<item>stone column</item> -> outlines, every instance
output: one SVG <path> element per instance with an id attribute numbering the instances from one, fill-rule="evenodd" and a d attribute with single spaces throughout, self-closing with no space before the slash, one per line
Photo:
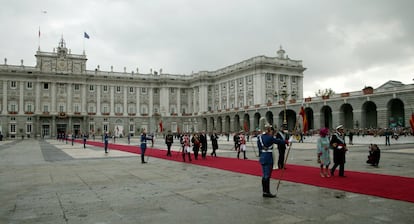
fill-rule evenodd
<path id="1" fill-rule="evenodd" d="M 85 114 L 86 112 L 86 104 L 87 94 L 86 96 L 87 87 L 86 85 L 82 85 L 81 100 L 81 111 L 78 111 L 82 113 L 80 114 Z"/>
<path id="2" fill-rule="evenodd" d="M 102 86 L 100 85 L 98 85 L 96 86 L 97 90 L 97 99 L 96 103 L 97 101 L 96 106 L 96 115 L 101 115 L 101 90 Z"/>
<path id="3" fill-rule="evenodd" d="M 135 88 L 136 92 L 136 115 L 139 116 L 140 116 L 141 113 L 140 108 L 140 92 L 141 88 Z M 135 133 L 135 130 L 134 131 Z"/>
<path id="4" fill-rule="evenodd" d="M 128 87 L 126 86 L 124 86 L 123 102 L 123 116 L 128 116 L 128 108 L 127 99 Z"/>
<path id="5" fill-rule="evenodd" d="M 5 115 L 6 115 L 8 111 L 8 107 L 7 103 L 8 99 L 7 94 L 7 83 L 8 83 L 7 81 L 3 81 L 3 94 L 2 101 L 3 99 L 2 104 L 2 114 Z"/>
<path id="6" fill-rule="evenodd" d="M 149 116 L 152 116 L 153 114 L 153 90 L 152 88 L 148 88 L 149 102 L 148 108 L 148 112 Z M 152 130 L 152 128 L 149 129 Z"/>
<path id="7" fill-rule="evenodd" d="M 72 83 L 68 83 L 67 86 L 67 113 L 71 113 L 73 112 L 72 107 Z"/>
<path id="8" fill-rule="evenodd" d="M 54 82 L 52 83 L 51 84 L 51 107 L 50 111 L 52 114 L 56 113 L 56 83 Z"/>
<path id="9" fill-rule="evenodd" d="M 19 92 L 19 109 L 18 113 L 20 114 L 24 114 L 24 109 L 25 111 L 24 106 L 24 82 L 22 81 L 20 81 Z"/>
<path id="10" fill-rule="evenodd" d="M 35 91 L 35 114 L 38 114 L 42 112 L 42 110 L 40 102 L 41 96 L 40 97 L 41 84 L 40 82 L 36 82 Z M 40 133 L 39 131 L 38 134 Z"/>
<path id="11" fill-rule="evenodd" d="M 112 86 L 109 86 L 110 90 L 110 116 L 114 116 L 114 88 L 116 87 Z"/>

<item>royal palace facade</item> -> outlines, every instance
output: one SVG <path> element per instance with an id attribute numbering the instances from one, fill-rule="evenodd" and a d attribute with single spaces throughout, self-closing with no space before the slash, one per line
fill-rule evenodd
<path id="1" fill-rule="evenodd" d="M 303 104 L 310 129 L 317 129 L 321 127 L 332 127 L 341 123 L 347 128 L 407 126 L 411 113 L 406 112 L 414 105 L 414 85 L 405 85 L 396 81 L 390 81 L 375 89 L 369 87 L 354 92 L 335 94 L 328 97 L 303 98 L 303 74 L 305 70 L 301 61 L 290 59 L 281 47 L 274 57 L 257 56 L 214 71 L 202 71 L 189 75 L 167 74 L 160 71 L 151 71 L 146 74 L 135 71 L 127 72 L 125 67 L 123 72 L 109 71 L 101 71 L 99 66 L 94 70 L 86 70 L 87 58 L 85 54 L 72 54 L 62 37 L 57 47 L 51 52 L 36 51 L 36 66 L 25 66 L 22 60 L 21 65 L 8 65 L 6 57 L 0 68 L 0 130 L 6 138 L 27 137 L 54 137 L 59 133 L 84 133 L 100 135 L 104 132 L 109 132 L 117 136 L 129 134 L 136 135 L 145 129 L 149 132 L 164 132 L 170 130 L 174 132 L 213 131 L 222 132 L 251 131 L 259 129 L 267 122 L 276 126 L 284 124 L 291 130 L 301 124 L 298 114 Z"/>

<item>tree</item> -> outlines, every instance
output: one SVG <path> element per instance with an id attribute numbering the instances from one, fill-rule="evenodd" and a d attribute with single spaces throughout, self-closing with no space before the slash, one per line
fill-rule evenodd
<path id="1" fill-rule="evenodd" d="M 316 93 L 315 91 L 315 96 L 319 97 L 320 96 L 331 96 L 335 94 L 335 93 L 330 87 L 329 89 L 325 89 L 323 90 L 319 89 Z"/>

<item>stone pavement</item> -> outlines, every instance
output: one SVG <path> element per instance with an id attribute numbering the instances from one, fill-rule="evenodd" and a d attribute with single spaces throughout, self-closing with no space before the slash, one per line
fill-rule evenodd
<path id="1" fill-rule="evenodd" d="M 140 164 L 139 155 L 112 150 L 107 154 L 100 148 L 89 146 L 84 149 L 82 144 L 68 144 L 54 140 L 44 140 L 27 139 L 21 140 L 0 142 L 0 223 L 92 223 L 220 223 L 392 223 L 411 223 L 414 212 L 414 203 L 399 201 L 282 181 L 277 198 L 262 198 L 261 193 L 261 178 L 212 168 L 154 158 L 150 158 L 148 164 Z M 414 144 L 401 144 L 388 147 L 380 146 L 382 150 L 380 168 L 374 168 L 365 164 L 368 148 L 366 144 L 351 145 L 347 158 L 346 169 L 377 173 L 414 177 Z M 315 143 L 293 143 L 287 163 L 304 165 L 315 166 Z M 235 157 L 231 142 L 221 142 L 218 156 Z M 257 159 L 254 154 L 253 147 L 248 145 L 250 159 Z M 275 194 L 277 180 L 271 180 L 272 188 Z M 162 141 L 157 141 L 155 146 L 160 148 L 164 146 Z M 126 144 L 126 139 L 117 139 L 117 143 Z M 138 145 L 138 139 L 132 139 L 131 145 Z M 407 189 L 407 194 L 413 194 L 412 189 Z M 176 151 L 179 147 L 176 142 L 173 148 Z"/>

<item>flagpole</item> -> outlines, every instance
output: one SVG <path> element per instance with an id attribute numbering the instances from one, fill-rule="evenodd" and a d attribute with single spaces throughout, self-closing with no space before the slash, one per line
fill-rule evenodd
<path id="1" fill-rule="evenodd" d="M 40 36 L 41 34 L 40 27 L 39 25 L 38 36 L 38 51 L 40 51 Z"/>
<path id="2" fill-rule="evenodd" d="M 281 170 L 281 174 L 279 179 L 278 182 L 276 189 L 276 195 L 277 195 L 281 181 L 283 177 L 285 169 L 284 169 L 286 165 L 288 159 L 289 153 L 291 149 L 292 145 L 292 142 L 289 142 L 289 146 L 284 162 L 284 166 Z M 299 120 L 297 117 L 294 129 L 295 131 L 298 125 L 299 121 L 297 120 Z M 291 137 L 289 140 L 294 138 Z M 300 115 L 296 116 L 299 117 L 299 116 Z"/>

